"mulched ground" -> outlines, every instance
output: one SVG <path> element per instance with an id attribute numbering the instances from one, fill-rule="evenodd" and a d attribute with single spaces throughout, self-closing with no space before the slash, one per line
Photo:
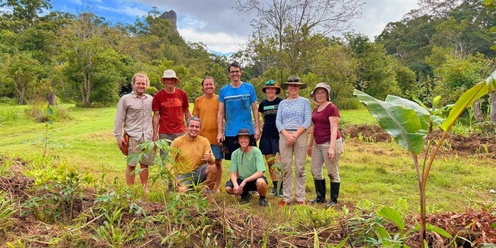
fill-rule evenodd
<path id="1" fill-rule="evenodd" d="M 265 238 L 267 228 L 271 228 L 272 232 L 267 237 L 267 247 L 287 247 L 291 245 L 298 247 L 314 247 L 314 229 L 303 232 L 296 236 L 282 230 L 276 231 L 277 223 L 271 223 L 260 217 L 234 207 L 219 207 L 213 199 L 214 209 L 207 213 L 207 217 L 212 220 L 213 237 L 217 237 L 218 246 L 223 248 L 226 244 L 224 239 L 226 230 L 231 230 L 229 244 L 238 244 L 249 237 L 250 244 L 243 243 L 247 246 L 259 247 L 259 241 Z M 496 214 L 489 209 L 475 210 L 469 208 L 463 213 L 442 213 L 427 216 L 427 222 L 444 229 L 454 236 L 463 237 L 458 239 L 456 244 L 448 244 L 449 240 L 434 233 L 428 232 L 429 247 L 480 247 L 486 243 L 496 244 L 496 229 L 490 226 L 496 224 Z M 11 231 L 15 234 L 33 238 L 38 236 L 39 242 L 31 243 L 31 247 L 49 247 L 48 242 L 53 238 L 62 237 L 66 231 L 55 225 L 40 222 L 32 216 L 21 217 L 17 211 Z M 19 203 L 26 201 L 31 196 L 38 194 L 30 189 L 35 182 L 21 173 L 27 163 L 18 159 L 11 164 L 8 176 L 0 177 L 0 190 L 7 193 L 8 197 Z M 494 135 L 490 137 L 476 136 L 467 137 L 450 135 L 447 142 L 452 150 L 459 154 L 486 154 L 494 159 L 496 158 L 496 141 Z M 391 142 L 390 137 L 377 126 L 350 126 L 341 131 L 344 136 L 350 138 L 359 138 L 373 142 Z M 321 245 L 337 244 L 351 233 L 348 223 L 348 219 L 338 219 L 338 225 L 319 230 L 319 241 Z M 80 202 L 76 202 L 74 217 L 92 206 L 95 198 L 95 191 L 87 189 L 83 198 Z M 141 202 L 140 204 L 145 210 L 148 216 L 155 215 L 165 211 L 163 204 L 151 202 Z M 189 244 L 182 244 L 181 247 L 197 247 L 202 241 L 201 233 L 191 233 Z M 408 236 L 407 243 L 410 247 L 419 247 L 419 234 L 415 232 Z M 407 228 L 411 228 L 418 223 L 417 216 L 407 216 Z M 145 247 L 151 247 L 160 246 L 160 239 L 151 237 Z M 338 203 L 338 209 L 345 204 L 352 214 L 355 206 L 346 203 Z M 127 217 L 123 219 L 124 225 L 131 223 L 132 217 Z M 396 231 L 394 224 L 387 227 L 388 231 Z M 433 133 L 432 137 L 436 138 L 440 137 L 441 133 Z M 0 166 L 4 166 L 4 158 L 0 157 Z M 89 243 L 94 242 L 91 238 L 87 237 Z"/>

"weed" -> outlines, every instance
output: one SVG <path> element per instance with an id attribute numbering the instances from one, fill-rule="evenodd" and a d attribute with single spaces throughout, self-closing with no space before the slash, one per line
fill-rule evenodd
<path id="1" fill-rule="evenodd" d="M 15 212 L 15 205 L 12 203 L 10 201 L 7 197 L 7 193 L 0 192 L 0 237 L 6 233 L 12 224 L 12 216 Z"/>
<path id="2" fill-rule="evenodd" d="M 12 106 L 11 108 L 5 110 L 4 109 L 0 115 L 0 123 L 15 121 L 22 119 L 22 114 L 16 106 Z"/>
<path id="3" fill-rule="evenodd" d="M 25 173 L 35 178 L 35 184 L 32 190 L 33 195 L 30 195 L 28 200 L 22 204 L 25 209 L 24 215 L 32 214 L 40 220 L 47 222 L 52 222 L 72 219 L 76 203 L 80 203 L 83 191 L 82 186 L 84 182 L 89 183 L 93 181 L 88 175 L 81 176 L 78 172 L 77 168 L 68 166 L 65 162 L 55 167 L 47 166 L 41 169 L 35 169 Z"/>
<path id="4" fill-rule="evenodd" d="M 135 228 L 135 219 L 131 220 L 129 224 L 124 227 L 121 226 L 122 216 L 123 218 L 122 209 L 115 209 L 114 211 L 110 211 L 104 214 L 106 219 L 102 225 L 97 227 L 93 227 L 93 228 L 97 235 L 92 237 L 96 241 L 103 244 L 108 247 L 124 247 L 124 245 L 132 242 L 138 237 L 142 237 L 144 230 L 140 228 Z"/>

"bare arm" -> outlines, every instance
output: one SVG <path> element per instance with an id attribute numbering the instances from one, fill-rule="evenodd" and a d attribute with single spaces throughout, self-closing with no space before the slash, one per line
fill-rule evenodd
<path id="1" fill-rule="evenodd" d="M 224 104 L 225 103 L 219 102 L 219 107 L 217 117 L 217 123 L 218 127 L 217 140 L 220 144 L 221 143 L 223 139 L 223 129 L 222 127 L 225 115 Z"/>
<path id="2" fill-rule="evenodd" d="M 191 117 L 191 113 L 189 109 L 190 108 L 188 108 L 184 110 L 185 120 L 186 121 Z"/>
<path id="3" fill-rule="evenodd" d="M 237 180 L 238 176 L 237 172 L 231 172 L 230 175 L 231 182 L 233 183 L 233 193 L 237 195 L 238 195 L 242 193 L 242 186 L 241 189 L 239 184 L 238 186 Z"/>
<path id="4" fill-rule="evenodd" d="M 307 154 L 308 156 L 312 156 L 312 151 L 314 140 L 314 129 L 312 125 L 311 128 L 309 130 L 309 136 L 310 136 L 307 150 Z"/>
<path id="5" fill-rule="evenodd" d="M 333 158 L 335 154 L 335 148 L 337 135 L 339 122 L 340 118 L 338 117 L 333 116 L 329 117 L 331 133 L 329 151 L 328 149 L 328 154 L 329 158 Z"/>
<path id="6" fill-rule="evenodd" d="M 154 111 L 153 120 L 153 141 L 157 141 L 159 138 L 158 132 L 159 132 L 160 115 L 159 111 Z"/>
<path id="7" fill-rule="evenodd" d="M 254 135 L 256 140 L 259 140 L 261 136 L 260 125 L 260 120 L 259 116 L 258 109 L 256 102 L 253 102 L 251 105 L 252 111 L 255 121 L 254 125 L 255 135 Z"/>

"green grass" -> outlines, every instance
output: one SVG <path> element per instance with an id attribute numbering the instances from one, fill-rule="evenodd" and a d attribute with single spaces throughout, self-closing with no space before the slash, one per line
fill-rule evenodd
<path id="1" fill-rule="evenodd" d="M 345 140 L 345 152 L 340 163 L 341 187 L 340 202 L 355 205 L 371 204 L 375 207 L 395 205 L 399 200 L 405 200 L 411 213 L 418 213 L 418 185 L 415 170 L 410 155 L 394 143 L 369 143 L 355 139 Z M 48 125 L 49 140 L 51 145 L 47 153 L 56 159 L 77 166 L 80 170 L 89 172 L 97 179 L 103 178 L 103 183 L 109 185 L 115 181 L 124 184 L 125 157 L 120 153 L 113 135 L 113 125 L 115 114 L 115 108 L 90 108 L 86 109 L 76 108 L 71 105 L 63 105 L 70 110 L 71 119 Z M 496 172 L 494 161 L 471 157 L 444 156 L 434 163 L 427 185 L 427 203 L 430 211 L 464 211 L 467 206 L 478 206 L 492 200 L 489 190 L 494 187 Z M 47 127 L 46 123 L 39 123 L 21 116 L 22 118 L 0 121 L 0 143 L 2 148 L 1 155 L 11 157 L 36 158 L 43 154 L 42 140 Z M 375 120 L 364 110 L 349 110 L 341 112 L 343 124 L 374 124 Z M 264 209 L 258 207 L 256 200 L 249 207 L 270 219 L 282 211 L 290 216 L 292 210 L 281 210 L 276 206 L 280 198 L 268 196 L 272 207 Z M 307 158 L 307 200 L 312 199 L 316 196 Z M 159 183 L 152 187 L 150 199 L 159 198 L 165 187 Z M 216 199 L 229 205 L 235 203 L 236 199 L 224 193 L 215 195 Z M 223 164 L 224 169 L 223 182 L 227 181 L 229 162 L 225 160 Z M 0 113 L 12 113 L 12 106 L 0 105 Z M 324 205 L 319 205 L 311 208 L 322 209 Z M 16 111 L 26 107 L 16 106 Z M 151 173 L 155 172 L 152 168 Z"/>

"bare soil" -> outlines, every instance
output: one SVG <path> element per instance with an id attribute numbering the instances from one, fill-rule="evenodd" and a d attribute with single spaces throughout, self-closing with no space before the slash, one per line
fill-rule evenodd
<path id="1" fill-rule="evenodd" d="M 307 227 L 297 227 L 300 231 L 298 235 L 293 235 L 288 231 L 295 227 L 280 228 L 277 223 L 270 223 L 261 217 L 235 207 L 219 207 L 212 197 L 212 210 L 207 213 L 213 228 L 212 237 L 215 237 L 219 247 L 226 247 L 226 240 L 230 244 L 239 244 L 248 237 L 252 247 L 260 247 L 259 241 L 267 238 L 268 247 L 287 247 L 291 245 L 298 247 L 314 247 L 314 229 Z M 0 178 L 0 190 L 7 193 L 8 197 L 20 207 L 14 216 L 14 222 L 8 231 L 13 233 L 18 237 L 24 237 L 30 241 L 30 247 L 50 247 L 49 241 L 67 235 L 67 231 L 56 224 L 43 223 L 34 216 L 21 216 L 21 205 L 29 198 L 43 193 L 30 190 L 35 181 L 25 176 L 22 172 L 26 164 L 19 159 L 12 164 L 6 176 Z M 444 229 L 452 235 L 460 237 L 455 245 L 451 240 L 432 232 L 427 232 L 430 247 L 480 247 L 485 243 L 496 244 L 496 229 L 490 226 L 496 224 L 496 215 L 488 210 L 474 210 L 469 208 L 463 213 L 441 213 L 428 216 L 427 222 Z M 475 136 L 467 137 L 450 135 L 447 142 L 452 150 L 460 154 L 481 154 L 496 158 L 496 144 L 494 136 L 490 137 Z M 324 246 L 338 243 L 351 234 L 349 219 L 343 218 L 338 220 L 338 225 L 319 229 L 319 245 Z M 350 138 L 359 138 L 374 142 L 391 142 L 391 138 L 377 126 L 351 126 L 341 131 L 344 136 Z M 91 189 L 86 189 L 82 198 L 77 202 L 72 215 L 76 218 L 81 218 L 80 214 L 92 207 L 95 197 L 95 192 Z M 147 216 L 152 216 L 167 210 L 163 204 L 151 202 L 139 202 L 140 206 L 145 209 Z M 196 247 L 202 244 L 202 233 L 190 233 L 189 243 L 178 245 L 182 247 Z M 92 228 L 86 228 L 80 239 L 87 240 L 87 246 L 100 247 L 91 237 Z M 419 234 L 415 232 L 408 237 L 407 244 L 411 247 L 419 247 Z M 150 236 L 143 247 L 160 247 L 160 237 Z M 418 223 L 418 216 L 407 216 L 407 228 L 411 228 Z M 132 224 L 133 216 L 124 215 L 122 226 Z M 346 204 L 350 213 L 354 213 L 355 205 L 340 202 L 338 208 Z M 393 224 L 386 227 L 389 232 L 397 231 Z M 440 133 L 436 132 L 430 135 L 436 138 L 440 137 Z M 74 246 L 74 244 L 59 244 L 59 247 Z M 0 240 L 9 236 L 4 234 L 0 233 Z M 350 236 L 348 247 L 352 247 L 351 242 L 354 237 Z M 0 157 L 0 166 L 4 166 L 4 159 Z M 267 228 L 271 230 L 266 238 Z M 226 230 L 230 232 L 226 237 Z"/>
<path id="2" fill-rule="evenodd" d="M 485 135 L 479 134 L 466 136 L 458 135 L 448 134 L 439 151 L 439 155 L 474 155 L 496 159 L 496 135 L 494 133 Z M 383 131 L 378 125 L 352 125 L 341 130 L 342 135 L 346 137 L 359 139 L 370 142 L 392 142 L 391 136 Z M 440 130 L 437 130 L 427 135 L 427 139 L 431 139 L 434 141 L 440 140 L 443 134 Z"/>

